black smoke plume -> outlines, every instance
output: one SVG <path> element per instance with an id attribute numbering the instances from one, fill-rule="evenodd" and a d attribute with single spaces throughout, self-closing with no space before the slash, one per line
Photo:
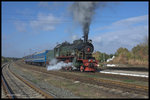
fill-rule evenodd
<path id="1" fill-rule="evenodd" d="M 92 19 L 92 18 L 94 14 L 94 12 L 97 7 L 98 3 L 96 2 L 76 2 L 72 4 L 71 8 L 71 12 L 73 16 L 73 19 L 81 24 L 83 31 L 84 36 L 84 40 L 86 43 L 88 39 L 88 35 L 90 27 L 90 26 Z"/>

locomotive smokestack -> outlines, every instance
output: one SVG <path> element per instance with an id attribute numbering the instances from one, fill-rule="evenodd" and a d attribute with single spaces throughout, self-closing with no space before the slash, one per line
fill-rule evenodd
<path id="1" fill-rule="evenodd" d="M 84 35 L 84 42 L 85 44 L 88 40 L 88 34 L 86 35 Z"/>
<path id="2" fill-rule="evenodd" d="M 85 44 L 88 40 L 88 35 L 84 35 L 83 38 L 84 38 L 84 42 Z"/>
<path id="3" fill-rule="evenodd" d="M 84 26 L 83 31 L 84 29 L 84 42 L 85 44 L 88 40 L 89 27 L 89 24 L 87 22 Z"/>

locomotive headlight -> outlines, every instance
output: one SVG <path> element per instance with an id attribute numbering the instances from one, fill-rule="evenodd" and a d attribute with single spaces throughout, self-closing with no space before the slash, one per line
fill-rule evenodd
<path id="1" fill-rule="evenodd" d="M 97 64 L 98 67 L 101 65 Z"/>
<path id="2" fill-rule="evenodd" d="M 87 48 L 87 51 L 90 52 L 90 48 Z"/>
<path id="3" fill-rule="evenodd" d="M 88 61 L 90 62 L 92 60 L 89 59 Z"/>

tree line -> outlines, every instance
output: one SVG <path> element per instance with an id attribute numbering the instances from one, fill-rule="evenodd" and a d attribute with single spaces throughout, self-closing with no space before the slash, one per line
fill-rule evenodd
<path id="1" fill-rule="evenodd" d="M 20 59 L 22 58 L 10 57 L 3 57 L 2 55 L 1 59 L 2 63 L 10 62 L 11 61 L 15 61 Z"/>
<path id="2" fill-rule="evenodd" d="M 114 54 L 110 54 L 110 55 L 105 53 L 99 52 L 101 51 L 97 51 L 93 53 L 93 57 L 94 56 L 97 61 L 98 59 L 98 62 L 103 63 L 107 61 L 107 59 L 111 58 L 115 55 Z"/>
<path id="3" fill-rule="evenodd" d="M 130 51 L 126 48 L 121 47 L 117 49 L 117 52 L 116 50 L 115 54 L 111 54 L 109 55 L 105 53 L 102 53 L 98 51 L 94 53 L 93 54 L 93 55 L 96 59 L 97 61 L 98 59 L 99 63 L 103 63 L 106 62 L 107 59 L 112 57 L 113 55 L 116 57 L 111 61 L 108 63 L 119 64 L 124 64 L 137 65 L 141 65 L 148 66 L 148 58 L 149 54 L 148 45 L 148 38 L 146 38 L 144 42 L 137 45 L 130 50 L 132 51 Z"/>

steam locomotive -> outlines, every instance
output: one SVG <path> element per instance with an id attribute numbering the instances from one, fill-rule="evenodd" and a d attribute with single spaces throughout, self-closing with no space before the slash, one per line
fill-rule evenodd
<path id="1" fill-rule="evenodd" d="M 92 40 L 88 40 L 85 36 L 83 41 L 82 39 L 74 40 L 73 43 L 65 42 L 61 43 L 63 44 L 59 44 L 52 50 L 46 50 L 32 54 L 32 55 L 25 56 L 24 59 L 25 63 L 32 64 L 38 64 L 44 66 L 45 66 L 49 65 L 51 60 L 55 58 L 56 59 L 59 61 L 63 61 L 63 62 L 67 63 L 71 62 L 73 67 L 77 68 L 75 69 L 82 71 L 80 72 L 87 71 L 91 71 L 95 72 L 97 68 L 98 64 L 98 63 L 93 56 L 92 58 L 92 52 L 94 51 L 94 47 L 92 43 Z M 67 70 L 72 70 L 72 67 L 63 67 Z"/>

